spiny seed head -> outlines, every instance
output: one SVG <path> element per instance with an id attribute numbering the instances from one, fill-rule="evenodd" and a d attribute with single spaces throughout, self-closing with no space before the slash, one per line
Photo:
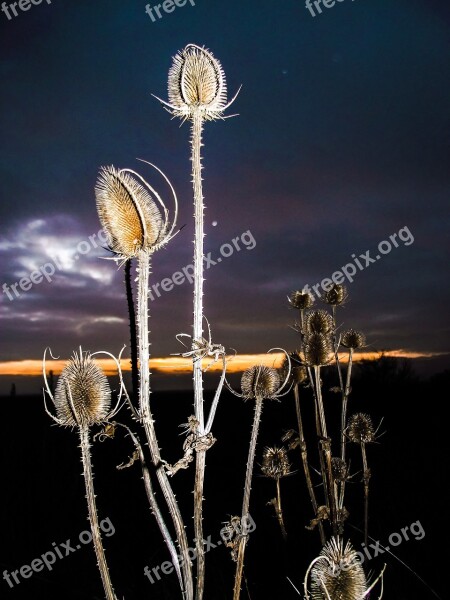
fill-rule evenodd
<path id="1" fill-rule="evenodd" d="M 338 457 L 333 457 L 331 462 L 333 479 L 339 482 L 343 482 L 347 481 L 348 477 L 348 469 L 347 465 L 344 460 Z"/>
<path id="2" fill-rule="evenodd" d="M 133 258 L 142 251 L 150 253 L 159 247 L 166 233 L 167 223 L 163 219 L 158 206 L 145 186 L 127 172 L 109 166 L 101 168 L 95 187 L 96 202 L 99 218 L 108 238 L 109 245 L 112 251 L 123 258 Z"/>
<path id="3" fill-rule="evenodd" d="M 275 368 L 263 366 L 253 366 L 244 371 L 241 380 L 241 387 L 243 396 L 246 400 L 253 399 L 269 399 L 274 398 L 281 385 L 280 377 L 277 370 Z"/>
<path id="4" fill-rule="evenodd" d="M 375 441 L 375 430 L 370 415 L 363 413 L 356 413 L 350 417 L 346 431 L 348 437 L 352 442 L 360 444 L 363 443 L 370 443 Z"/>
<path id="5" fill-rule="evenodd" d="M 361 332 L 353 329 L 349 329 L 342 334 L 341 345 L 347 348 L 354 349 L 358 349 L 364 347 L 366 343 L 365 335 Z"/>
<path id="6" fill-rule="evenodd" d="M 227 90 L 225 74 L 219 61 L 206 49 L 189 43 L 185 48 L 176 54 L 169 72 L 168 83 L 168 98 L 174 115 L 186 119 L 192 118 L 194 113 L 200 111 L 205 120 L 213 120 L 221 117 L 223 112 L 227 105 Z"/>
<path id="7" fill-rule="evenodd" d="M 290 372 L 289 381 L 294 384 L 302 384 L 307 380 L 308 376 L 306 367 L 303 365 L 301 357 L 298 351 L 296 351 L 289 354 L 290 363 L 286 356 L 285 356 L 283 361 L 279 369 L 280 379 L 283 383 L 288 375 L 289 365 L 290 364 Z"/>
<path id="8" fill-rule="evenodd" d="M 347 289 L 344 285 L 338 284 L 333 284 L 332 288 L 326 292 L 323 299 L 325 303 L 336 306 L 344 304 L 348 297 Z"/>
<path id="9" fill-rule="evenodd" d="M 315 333 L 328 334 L 332 332 L 334 328 L 334 322 L 333 318 L 331 314 L 325 310 L 321 309 L 311 311 L 306 314 L 305 323 L 305 333 Z"/>
<path id="10" fill-rule="evenodd" d="M 318 333 L 313 333 L 305 336 L 304 341 L 303 353 L 304 355 L 304 361 L 307 366 L 322 366 L 326 365 L 330 362 L 333 349 L 332 348 L 332 342 L 331 338 L 328 334 Z"/>
<path id="11" fill-rule="evenodd" d="M 263 454 L 263 459 L 261 469 L 265 476 L 275 479 L 279 479 L 290 474 L 290 468 L 291 466 L 288 459 L 288 454 L 285 447 L 278 448 L 276 447 L 265 447 Z"/>
<path id="12" fill-rule="evenodd" d="M 289 301 L 293 308 L 301 310 L 310 309 L 313 305 L 315 300 L 313 295 L 309 292 L 305 292 L 301 290 L 297 290 L 292 292 L 289 298 Z"/>
<path id="13" fill-rule="evenodd" d="M 57 418 L 66 426 L 90 426 L 97 423 L 102 423 L 106 418 L 110 410 L 111 400 L 111 390 L 107 379 L 103 372 L 94 362 L 89 353 L 83 353 L 80 348 L 80 354 L 74 353 L 64 368 L 58 380 L 54 396 L 54 400 Z"/>
<path id="14" fill-rule="evenodd" d="M 333 537 L 324 547 L 319 555 L 320 559 L 316 562 L 311 571 L 311 600 L 361 600 L 367 592 L 367 581 L 363 569 L 356 553 L 348 541 L 344 549 L 342 538 L 337 539 Z"/>

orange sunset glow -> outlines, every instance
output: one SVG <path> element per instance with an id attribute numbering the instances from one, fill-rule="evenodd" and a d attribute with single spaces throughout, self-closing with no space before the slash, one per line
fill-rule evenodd
<path id="1" fill-rule="evenodd" d="M 254 365 L 279 366 L 284 357 L 283 353 L 273 353 L 269 354 L 245 354 L 228 358 L 227 373 L 239 373 Z M 6 361 L 0 363 L 0 376 L 38 376 L 42 374 L 42 360 L 29 359 L 18 361 Z M 192 365 L 187 358 L 180 357 L 151 358 L 150 363 L 151 370 L 167 374 L 185 374 L 192 371 Z M 399 358 L 415 359 L 420 358 L 429 358 L 441 355 L 443 353 L 421 352 L 413 352 L 400 349 L 383 352 L 384 356 Z M 107 375 L 113 375 L 117 372 L 113 359 L 98 359 L 98 363 Z M 47 371 L 52 370 L 55 374 L 59 374 L 67 361 L 59 359 L 47 361 Z M 354 361 L 366 359 L 373 360 L 380 357 L 380 352 L 362 352 L 354 355 Z M 203 360 L 204 368 L 209 367 L 208 371 L 221 371 L 222 365 L 221 361 L 211 364 L 211 360 Z M 130 371 L 130 359 L 121 359 L 121 367 L 124 372 Z M 348 353 L 339 353 L 340 361 L 345 363 L 348 358 Z"/>

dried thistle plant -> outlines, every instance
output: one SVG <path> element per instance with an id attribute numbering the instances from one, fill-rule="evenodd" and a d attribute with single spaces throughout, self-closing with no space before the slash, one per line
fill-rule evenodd
<path id="1" fill-rule="evenodd" d="M 168 243 L 174 234 L 178 210 L 178 203 L 175 191 L 169 180 L 161 170 L 153 164 L 142 161 L 154 168 L 164 179 L 173 194 L 174 208 L 172 217 L 159 193 L 140 175 L 131 169 L 102 168 L 95 187 L 96 200 L 99 217 L 107 235 L 111 249 L 115 255 L 113 259 L 122 264 L 131 258 L 137 258 L 136 270 L 138 283 L 136 316 L 137 326 L 139 371 L 139 407 L 136 413 L 144 428 L 158 480 L 171 515 L 183 559 L 182 563 L 183 575 L 176 568 L 181 588 L 188 600 L 193 597 L 193 584 L 188 542 L 182 517 L 173 491 L 170 484 L 161 456 L 150 406 L 149 331 L 148 323 L 149 315 L 148 289 L 152 254 Z M 177 553 L 172 539 L 161 526 L 161 521 L 157 520 L 173 560 L 176 560 Z"/>
<path id="2" fill-rule="evenodd" d="M 115 407 L 111 409 L 111 390 L 106 376 L 94 361 L 91 353 L 83 352 L 80 346 L 79 352 L 74 354 L 63 369 L 53 395 L 47 380 L 46 371 L 46 351 L 44 352 L 43 367 L 43 373 L 45 386 L 44 395 L 44 406 L 47 413 L 59 426 L 78 428 L 89 517 L 91 527 L 93 543 L 104 589 L 107 600 L 117 600 L 112 584 L 102 542 L 98 519 L 93 481 L 93 475 L 90 448 L 90 430 L 92 426 L 106 423 L 118 412 L 121 402 L 122 388 Z M 56 416 L 49 411 L 45 402 L 45 392 L 53 402 L 56 412 Z"/>
<path id="3" fill-rule="evenodd" d="M 276 447 L 267 447 L 264 449 L 261 467 L 261 470 L 264 476 L 274 480 L 276 485 L 276 497 L 269 502 L 274 508 L 275 512 L 283 537 L 286 538 L 287 534 L 284 522 L 281 500 L 280 480 L 285 477 L 291 474 L 291 466 L 288 457 L 288 453 L 285 447 L 280 448 Z"/>
<path id="4" fill-rule="evenodd" d="M 247 464 L 241 515 L 241 522 L 248 518 L 249 513 L 251 486 L 254 466 L 256 447 L 264 400 L 270 399 L 275 400 L 289 392 L 283 392 L 288 384 L 290 376 L 290 367 L 284 380 L 281 379 L 276 368 L 259 365 L 248 368 L 243 374 L 241 380 L 241 394 L 237 393 L 227 384 L 232 393 L 246 401 L 250 400 L 255 401 L 255 406 Z M 248 536 L 240 537 L 237 553 L 233 600 L 239 600 L 240 596 L 245 552 Z M 290 359 L 288 354 L 283 350 L 285 354 L 290 365 Z"/>
<path id="5" fill-rule="evenodd" d="M 304 583 L 305 600 L 362 600 L 369 597 L 370 593 L 378 582 L 383 577 L 384 569 L 370 586 L 367 580 L 357 553 L 348 541 L 345 546 L 342 538 L 333 537 L 324 547 L 318 557 L 312 561 L 307 571 Z M 311 590 L 307 589 L 309 576 L 311 580 Z M 382 599 L 383 587 L 381 593 L 378 600 Z"/>
<path id="6" fill-rule="evenodd" d="M 193 332 L 192 341 L 193 345 L 202 343 L 203 337 L 204 226 L 204 202 L 202 182 L 202 162 L 201 155 L 203 123 L 211 120 L 224 119 L 223 113 L 234 101 L 237 95 L 227 103 L 227 88 L 225 74 L 220 63 L 209 50 L 194 44 L 189 44 L 174 56 L 168 78 L 168 102 L 157 98 L 175 117 L 191 121 L 191 153 L 195 227 L 194 250 L 194 299 Z M 205 450 L 198 449 L 196 453 L 196 470 L 194 492 L 194 520 L 197 560 L 197 573 L 196 594 L 197 600 L 201 600 L 203 595 L 205 574 L 205 562 L 203 541 L 202 508 L 206 458 Z M 193 358 L 194 404 L 195 416 L 198 422 L 198 433 L 202 436 L 207 433 L 205 426 L 203 391 L 203 376 L 201 362 Z M 221 390 L 224 380 L 220 379 L 219 388 Z"/>

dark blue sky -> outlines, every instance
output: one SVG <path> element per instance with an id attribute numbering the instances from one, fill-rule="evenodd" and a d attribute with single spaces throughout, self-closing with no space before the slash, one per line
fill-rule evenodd
<path id="1" fill-rule="evenodd" d="M 95 249 L 67 268 L 79 242 L 100 230 L 92 191 L 100 165 L 137 168 L 163 191 L 162 182 L 135 161 L 138 156 L 158 164 L 174 182 L 181 204 L 180 223 L 187 226 L 154 260 L 154 283 L 191 262 L 193 233 L 188 124 L 180 128 L 150 95 L 166 96 L 167 74 L 173 54 L 189 42 L 207 46 L 224 65 L 230 93 L 244 85 L 233 108 L 239 117 L 206 125 L 204 154 L 207 237 L 205 249 L 217 257 L 220 246 L 250 229 L 256 243 L 255 249 L 236 252 L 206 273 L 206 313 L 213 326 L 214 340 L 244 352 L 263 352 L 271 346 L 295 347 L 296 337 L 289 328 L 294 314 L 287 309 L 286 296 L 294 288 L 315 284 L 369 249 L 376 256 L 378 243 L 407 226 L 415 242 L 397 247 L 356 275 L 349 289 L 351 301 L 340 315 L 344 325 L 365 329 L 372 347 L 424 352 L 449 352 L 448 282 L 449 102 L 450 13 L 447 2 L 430 0 L 344 0 L 313 18 L 300 0 L 227 0 L 197 0 L 153 23 L 140 0 L 55 0 L 49 5 L 45 2 L 9 20 L 0 12 L 1 132 L 0 283 L 10 286 L 57 255 L 62 265 L 49 284 L 45 280 L 11 301 L 4 292 L 0 296 L 0 361 L 39 357 L 47 344 L 64 357 L 81 343 L 92 351 L 100 347 L 116 352 L 128 338 L 121 274 L 111 262 L 100 261 Z M 160 356 L 179 351 L 174 334 L 191 331 L 191 287 L 185 283 L 152 302 L 153 354 Z"/>

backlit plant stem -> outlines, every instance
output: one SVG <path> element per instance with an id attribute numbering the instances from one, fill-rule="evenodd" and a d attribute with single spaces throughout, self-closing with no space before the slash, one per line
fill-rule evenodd
<path id="1" fill-rule="evenodd" d="M 182 564 L 184 584 L 183 594 L 187 600 L 193 600 L 193 586 L 191 564 L 188 551 L 189 547 L 184 525 L 179 508 L 162 462 L 150 407 L 150 374 L 149 363 L 148 292 L 150 268 L 150 256 L 145 252 L 141 252 L 139 256 L 138 265 L 138 309 L 137 313 L 139 354 L 140 380 L 139 411 L 148 442 L 153 463 L 155 467 L 157 477 L 174 525 L 183 560 Z"/>
<path id="2" fill-rule="evenodd" d="M 203 269 L 204 209 L 204 202 L 202 186 L 202 173 L 201 155 L 203 118 L 200 112 L 196 111 L 193 116 L 192 125 L 192 137 L 191 141 L 192 151 L 192 178 L 194 198 L 195 235 L 194 242 L 194 305 L 193 340 L 201 340 L 203 332 Z M 206 451 L 200 449 L 196 454 L 196 463 L 194 493 L 194 526 L 196 545 L 197 578 L 196 587 L 196 600 L 202 600 L 205 580 L 205 564 L 203 538 L 202 508 L 206 457 Z M 194 354 L 193 367 L 194 405 L 195 416 L 198 422 L 198 435 L 204 435 L 205 431 L 204 423 L 203 384 L 202 362 Z"/>
<path id="3" fill-rule="evenodd" d="M 351 377 L 353 360 L 353 348 L 350 348 L 345 388 L 343 389 L 341 422 L 341 458 L 345 464 L 346 458 L 346 445 L 347 439 L 345 431 L 347 418 L 348 400 L 350 392 Z M 345 480 L 341 483 L 340 498 L 340 508 L 343 507 L 345 492 Z"/>
<path id="4" fill-rule="evenodd" d="M 81 454 L 82 456 L 83 472 L 86 490 L 86 496 L 92 535 L 92 539 L 97 559 L 98 566 L 107 600 L 117 600 L 112 585 L 104 551 L 99 527 L 95 497 L 93 482 L 93 476 L 91 460 L 89 434 L 89 428 L 82 425 L 79 429 Z"/>
<path id="5" fill-rule="evenodd" d="M 364 493 L 364 536 L 365 544 L 368 545 L 368 531 L 369 509 L 369 491 L 370 471 L 368 466 L 365 443 L 361 441 L 361 448 L 363 464 L 363 471 Z"/>
<path id="6" fill-rule="evenodd" d="M 249 511 L 251 487 L 254 464 L 257 441 L 262 412 L 263 402 L 262 398 L 256 396 L 254 415 L 247 465 L 243 499 L 241 519 L 241 525 L 248 516 Z M 239 544 L 237 561 L 234 586 L 233 600 L 239 600 L 241 591 L 245 552 L 248 536 L 244 534 L 241 538 Z"/>
<path id="7" fill-rule="evenodd" d="M 318 511 L 318 505 L 314 489 L 311 478 L 310 469 L 308 461 L 307 447 L 305 438 L 301 413 L 299 390 L 298 384 L 294 386 L 294 391 L 296 411 L 299 435 L 299 442 L 302 462 L 306 480 L 307 486 L 314 512 L 314 516 L 317 517 Z M 322 545 L 325 545 L 326 541 L 322 522 L 319 522 L 318 526 Z"/>

